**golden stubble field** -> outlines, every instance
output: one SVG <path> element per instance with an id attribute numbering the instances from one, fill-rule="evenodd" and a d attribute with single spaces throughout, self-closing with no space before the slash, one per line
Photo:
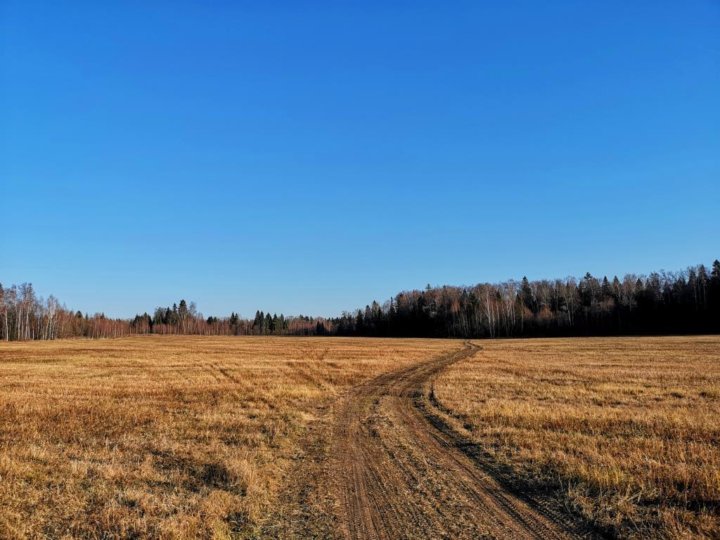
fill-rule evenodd
<path id="1" fill-rule="evenodd" d="M 434 394 L 452 426 L 469 437 L 500 466 L 509 467 L 525 486 L 554 489 L 570 507 L 615 536 L 645 538 L 720 537 L 720 337 L 666 337 L 484 341 L 482 353 L 447 368 L 433 383 Z"/>
<path id="2" fill-rule="evenodd" d="M 399 368 L 456 347 L 456 342 L 421 340 L 387 340 L 294 338 L 171 337 L 154 336 L 104 340 L 73 340 L 49 342 L 0 343 L 0 538 L 221 538 L 254 535 L 276 517 L 275 503 L 284 486 L 294 481 L 288 477 L 293 457 L 302 450 L 305 428 L 345 389 L 382 372 Z"/>
<path id="3" fill-rule="evenodd" d="M 523 490 L 555 499 L 576 519 L 596 525 L 596 531 L 622 537 L 720 537 L 720 337 L 523 340 L 477 341 L 471 355 L 452 356 L 471 346 L 454 340 L 147 336 L 112 340 L 0 343 L 0 538 L 182 538 L 285 537 L 341 535 L 342 512 L 331 480 L 349 472 L 331 469 L 343 447 L 334 435 L 343 425 L 342 411 L 364 413 L 351 418 L 363 443 L 393 449 L 386 466 L 401 465 L 414 483 L 385 487 L 408 496 L 399 505 L 412 506 L 414 496 L 442 483 L 441 456 L 427 450 L 437 424 L 421 422 L 422 414 L 441 419 L 454 433 L 445 432 L 445 441 L 467 441 L 451 451 L 467 453 L 480 472 L 477 482 L 495 474 L 502 487 L 521 496 Z M 413 381 L 409 367 L 434 359 L 425 381 L 394 396 L 392 389 Z M 437 511 L 448 520 L 480 511 L 457 502 Z M 370 508 L 377 523 L 388 517 L 382 508 Z M 404 444 L 394 447 L 393 422 Z M 363 388 L 375 389 L 379 398 L 363 396 Z M 459 479 L 445 470 L 449 487 Z M 415 422 L 410 431 L 400 412 Z"/>

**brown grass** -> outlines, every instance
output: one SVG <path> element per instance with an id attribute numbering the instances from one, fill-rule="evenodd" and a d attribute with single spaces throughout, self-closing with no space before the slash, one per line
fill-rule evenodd
<path id="1" fill-rule="evenodd" d="M 383 340 L 303 338 L 137 337 L 116 340 L 0 343 L 0 538 L 48 537 L 53 538 L 220 538 L 254 535 L 273 518 L 273 509 L 279 493 L 293 479 L 286 476 L 292 459 L 302 446 L 304 430 L 317 414 L 345 389 L 372 376 L 444 352 L 458 344 L 434 340 Z"/>
<path id="2" fill-rule="evenodd" d="M 309 479 L 292 476 L 315 419 L 333 417 L 333 404 L 347 389 L 369 378 L 458 348 L 459 342 L 435 340 L 393 340 L 318 338 L 149 337 L 0 344 L 0 538 L 208 538 L 253 537 L 275 530 L 283 492 Z M 499 466 L 511 471 L 521 486 L 546 490 L 598 525 L 621 536 L 683 538 L 700 535 L 720 538 L 720 337 L 484 341 L 481 352 L 438 375 L 433 391 L 452 426 L 478 444 Z"/>
<path id="3" fill-rule="evenodd" d="M 434 393 L 455 427 L 471 438 L 501 466 L 510 467 L 527 487 L 548 488 L 585 516 L 602 527 L 624 537 L 654 537 L 685 538 L 693 536 L 720 537 L 720 337 L 689 338 L 566 339 L 481 342 L 484 350 L 473 358 L 454 365 L 437 378 Z"/>

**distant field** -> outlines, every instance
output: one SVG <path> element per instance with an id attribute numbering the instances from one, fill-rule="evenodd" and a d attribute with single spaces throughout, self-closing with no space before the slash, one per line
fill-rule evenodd
<path id="1" fill-rule="evenodd" d="M 482 353 L 453 365 L 436 378 L 433 393 L 453 427 L 473 440 L 499 464 L 509 466 L 527 485 L 560 487 L 567 504 L 613 533 L 641 538 L 664 536 L 678 538 L 700 535 L 720 538 L 720 337 L 664 338 L 641 338 L 484 341 Z"/>
<path id="2" fill-rule="evenodd" d="M 389 339 L 151 336 L 108 340 L 0 343 L 0 538 L 215 538 L 252 537 L 523 538 L 571 538 L 605 533 L 639 537 L 720 537 L 720 337 L 478 341 Z"/>

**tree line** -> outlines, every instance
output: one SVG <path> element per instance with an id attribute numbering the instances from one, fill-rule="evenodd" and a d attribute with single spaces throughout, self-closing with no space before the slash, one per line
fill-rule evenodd
<path id="1" fill-rule="evenodd" d="M 333 318 L 280 315 L 257 311 L 253 319 L 245 319 L 233 312 L 227 317 L 204 317 L 193 302 L 180 301 L 172 306 L 156 308 L 152 315 L 146 312 L 131 319 L 111 319 L 101 313 L 90 315 L 68 309 L 52 296 L 44 300 L 36 295 L 31 283 L 0 289 L 0 340 L 52 339 L 74 337 L 103 338 L 139 334 L 254 335 L 331 335 L 354 336 L 479 338 L 683 334 L 720 332 L 720 261 L 715 260 L 709 272 L 703 264 L 675 273 L 654 272 L 647 276 L 629 274 L 619 278 L 596 277 L 589 273 L 580 279 L 573 278 L 530 281 L 526 278 L 493 284 L 486 283 L 469 286 L 444 286 L 401 292 L 381 305 L 376 300 L 362 309 Z"/>
<path id="2" fill-rule="evenodd" d="M 42 340 L 75 337 L 99 338 L 104 337 L 119 337 L 129 333 L 130 325 L 128 321 L 108 318 L 100 312 L 91 317 L 78 311 L 74 312 L 61 305 L 57 299 L 51 295 L 45 300 L 37 296 L 32 285 L 28 283 L 4 288 L 0 283 L 0 340 Z"/>
<path id="3" fill-rule="evenodd" d="M 258 311 L 254 319 L 244 319 L 234 312 L 228 317 L 221 318 L 212 316 L 206 318 L 198 312 L 195 303 L 183 299 L 169 307 L 157 307 L 151 315 L 146 312 L 131 319 L 110 318 L 101 313 L 90 315 L 68 309 L 51 295 L 46 300 L 36 295 L 32 284 L 24 283 L 7 287 L 0 286 L 0 340 L 42 340 L 77 337 L 94 338 L 109 338 L 140 334 L 228 335 L 308 335 L 331 334 L 332 322 L 322 318 L 302 316 L 289 317 Z"/>
<path id="4" fill-rule="evenodd" d="M 377 302 L 333 321 L 334 332 L 338 335 L 478 338 L 690 334 L 720 332 L 720 261 L 715 260 L 709 273 L 703 264 L 675 273 L 655 272 L 647 276 L 627 275 L 621 280 L 617 277 L 596 277 L 588 273 L 580 280 L 573 278 L 531 281 L 524 277 L 520 282 L 512 280 L 497 284 L 480 284 L 469 287 L 428 287 L 423 291 L 402 292 L 381 306 Z"/>

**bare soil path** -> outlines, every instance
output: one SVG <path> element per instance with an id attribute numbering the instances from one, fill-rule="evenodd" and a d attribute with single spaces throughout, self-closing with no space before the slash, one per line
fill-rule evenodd
<path id="1" fill-rule="evenodd" d="M 318 423 L 308 435 L 306 453 L 298 458 L 294 486 L 289 489 L 279 510 L 287 514 L 281 527 L 272 531 L 274 538 L 421 539 L 558 539 L 595 537 L 594 531 L 573 519 L 548 496 L 529 492 L 515 482 L 512 472 L 500 470 L 472 444 L 451 428 L 445 420 L 448 414 L 434 398 L 431 385 L 435 375 L 451 364 L 478 354 L 481 348 L 467 341 L 459 350 L 376 377 L 355 387 L 329 410 L 325 422 Z"/>
<path id="2" fill-rule="evenodd" d="M 588 535 L 540 501 L 514 494 L 493 475 L 491 470 L 484 470 L 480 461 L 462 449 L 464 441 L 445 425 L 432 407 L 430 384 L 433 376 L 450 364 L 477 354 L 480 348 L 468 342 L 460 351 L 377 377 L 353 389 L 338 411 L 333 437 L 335 484 L 339 500 L 338 519 L 342 536 L 352 539 L 443 538 L 530 538 L 543 539 L 576 538 Z"/>

